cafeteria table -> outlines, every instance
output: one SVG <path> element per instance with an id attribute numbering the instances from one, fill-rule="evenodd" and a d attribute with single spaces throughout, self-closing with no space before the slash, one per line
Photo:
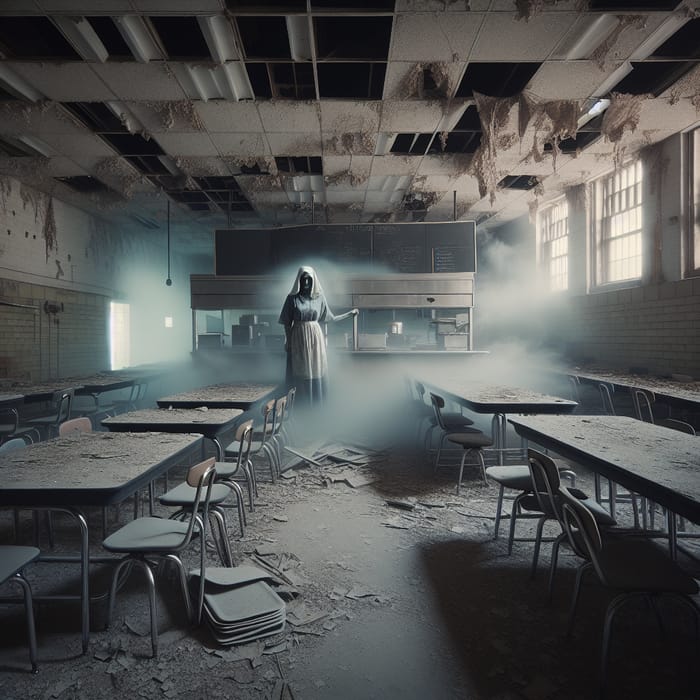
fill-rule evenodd
<path id="1" fill-rule="evenodd" d="M 256 404 L 263 402 L 273 397 L 278 388 L 277 384 L 235 382 L 233 383 L 211 385 L 160 398 L 157 401 L 158 406 L 165 408 L 194 408 L 204 406 L 211 408 L 238 408 L 246 411 Z"/>
<path id="2" fill-rule="evenodd" d="M 506 387 L 484 384 L 472 380 L 452 379 L 437 383 L 428 379 L 417 379 L 428 389 L 455 403 L 480 414 L 493 414 L 492 425 L 494 448 L 499 454 L 499 463 L 503 465 L 506 446 L 507 414 L 553 414 L 570 413 L 579 405 L 575 401 L 539 393 L 531 390 L 517 387 Z"/>
<path id="3" fill-rule="evenodd" d="M 614 482 L 666 508 L 671 556 L 676 557 L 676 514 L 694 523 L 700 523 L 700 438 L 664 427 L 628 417 L 583 415 L 579 416 L 525 416 L 509 419 L 518 435 L 593 470 Z"/>
<path id="4" fill-rule="evenodd" d="M 163 433 L 124 434 L 104 432 L 83 432 L 70 434 L 30 445 L 23 449 L 0 455 L 0 507 L 21 509 L 57 511 L 69 514 L 78 524 L 80 531 L 81 592 L 79 596 L 60 596 L 81 600 L 82 645 L 83 653 L 87 651 L 89 639 L 89 530 L 87 520 L 79 509 L 89 506 L 104 508 L 121 502 L 149 484 L 201 447 L 202 437 L 197 435 L 175 435 Z M 42 555 L 40 561 L 75 561 L 75 557 Z"/>
<path id="5" fill-rule="evenodd" d="M 205 408 L 175 408 L 171 409 L 159 408 L 134 410 L 101 420 L 101 424 L 109 430 L 115 432 L 133 432 L 156 431 L 172 433 L 199 433 L 214 443 L 216 450 L 217 460 L 222 461 L 224 454 L 223 448 L 218 438 L 221 434 L 229 431 L 236 427 L 243 412 L 243 409 L 211 409 Z"/>

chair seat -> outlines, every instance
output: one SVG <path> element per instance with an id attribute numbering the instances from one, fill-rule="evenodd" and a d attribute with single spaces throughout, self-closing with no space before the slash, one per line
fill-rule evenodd
<path id="1" fill-rule="evenodd" d="M 583 492 L 574 488 L 568 488 L 569 492 L 583 504 L 592 514 L 597 524 L 603 527 L 612 527 L 616 525 L 616 520 L 612 517 L 607 509 L 595 500 L 590 498 Z M 540 506 L 536 496 L 532 494 L 523 497 L 520 501 L 521 507 L 526 510 L 535 511 L 540 510 Z M 551 512 L 547 514 L 553 517 L 557 516 Z"/>
<path id="2" fill-rule="evenodd" d="M 197 489 L 191 486 L 186 483 L 182 483 L 167 492 L 159 497 L 159 501 L 162 505 L 184 507 L 193 503 Z M 210 505 L 217 505 L 224 501 L 231 493 L 231 489 L 227 486 L 223 484 L 213 484 L 211 492 Z"/>
<path id="3" fill-rule="evenodd" d="M 239 449 L 239 443 L 235 442 L 226 447 L 224 453 L 226 457 L 237 458 Z M 250 454 L 252 455 L 261 450 L 262 442 L 253 440 L 251 444 L 250 450 Z"/>
<path id="4" fill-rule="evenodd" d="M 108 551 L 129 553 L 136 552 L 144 553 L 149 552 L 172 551 L 180 545 L 188 529 L 188 524 L 180 521 L 153 517 L 143 517 L 131 521 L 105 539 L 102 544 Z"/>
<path id="5" fill-rule="evenodd" d="M 502 466 L 493 466 L 489 467 L 485 470 L 487 475 L 495 481 L 507 488 L 523 491 L 528 491 L 532 489 L 532 479 L 528 465 L 506 465 Z"/>
<path id="6" fill-rule="evenodd" d="M 449 441 L 460 445 L 465 448 L 478 448 L 490 446 L 493 444 L 493 440 L 481 431 L 469 432 L 459 431 L 461 432 L 447 433 L 445 437 Z"/>
<path id="7" fill-rule="evenodd" d="M 614 588 L 623 589 L 627 591 L 672 592 L 689 595 L 696 595 L 700 589 L 694 578 L 687 574 L 654 543 L 641 537 L 606 537 L 603 541 L 603 546 L 599 553 L 599 561 L 606 580 L 606 584 Z"/>
<path id="8" fill-rule="evenodd" d="M 217 479 L 229 479 L 240 472 L 243 476 L 243 470 L 238 468 L 238 462 L 216 462 L 215 465 Z"/>
<path id="9" fill-rule="evenodd" d="M 23 569 L 24 567 L 38 558 L 40 554 L 40 550 L 35 547 L 28 546 L 0 545 L 0 583 L 5 581 Z"/>
<path id="10" fill-rule="evenodd" d="M 453 428 L 457 429 L 463 426 L 469 426 L 473 425 L 474 421 L 460 413 L 454 412 L 440 412 L 445 426 L 449 429 Z"/>

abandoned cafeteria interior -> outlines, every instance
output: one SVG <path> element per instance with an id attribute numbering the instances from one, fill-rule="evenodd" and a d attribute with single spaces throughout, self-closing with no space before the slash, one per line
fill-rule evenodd
<path id="1" fill-rule="evenodd" d="M 0 1 L 0 699 L 91 700 L 102 697 L 209 700 L 699 700 L 700 691 L 700 0 L 18 0 Z"/>

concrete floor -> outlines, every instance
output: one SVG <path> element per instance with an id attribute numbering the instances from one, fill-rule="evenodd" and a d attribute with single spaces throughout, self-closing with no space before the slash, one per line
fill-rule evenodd
<path id="1" fill-rule="evenodd" d="M 145 584 L 136 572 L 119 593 L 115 621 L 105 630 L 105 599 L 93 604 L 93 632 L 88 653 L 81 656 L 76 605 L 38 605 L 39 673 L 32 677 L 28 669 L 22 608 L 0 608 L 0 698 L 90 699 L 99 697 L 289 699 L 319 700 L 406 699 L 532 700 L 596 698 L 601 628 L 607 596 L 593 581 L 584 589 L 574 637 L 564 637 L 567 610 L 577 560 L 569 554 L 562 559 L 553 603 L 546 603 L 546 572 L 550 550 L 546 546 L 538 577 L 530 580 L 531 543 L 516 543 L 513 555 L 507 556 L 505 540 L 492 538 L 497 486 L 482 484 L 473 473 L 458 497 L 454 490 L 455 471 L 446 468 L 435 475 L 425 455 L 401 448 L 412 436 L 393 437 L 394 448 L 360 472 L 376 480 L 356 489 L 337 479 L 349 466 L 306 467 L 290 470 L 277 483 L 261 482 L 258 508 L 250 516 L 246 536 L 233 542 L 238 564 L 264 561 L 283 572 L 299 594 L 288 602 L 288 624 L 284 633 L 245 647 L 217 647 L 205 626 L 188 628 L 175 580 L 167 575 L 158 580 L 161 655 L 151 659 Z M 636 603 L 621 613 L 613 637 L 609 698 L 690 700 L 699 698 L 698 648 L 691 619 L 671 603 L 661 605 L 666 629 L 661 633 L 651 612 Z M 38 564 L 26 572 L 36 591 L 47 592 L 76 582 L 76 570 L 67 565 Z M 96 567 L 93 590 L 104 587 L 109 571 Z M 2 516 L 0 531 L 5 542 L 10 540 L 10 517 Z M 71 529 L 59 520 L 57 538 L 68 543 Z M 412 503 L 412 511 L 386 504 L 387 500 Z M 590 489 L 590 478 L 579 468 L 580 486 Z M 25 536 L 29 536 L 29 518 L 25 518 Z M 196 551 L 187 561 L 196 566 Z"/>

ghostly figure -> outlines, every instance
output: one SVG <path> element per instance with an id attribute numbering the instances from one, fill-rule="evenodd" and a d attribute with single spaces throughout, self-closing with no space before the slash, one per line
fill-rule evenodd
<path id="1" fill-rule="evenodd" d="M 297 398 L 313 403 L 322 400 L 326 394 L 327 362 L 326 341 L 321 324 L 326 322 L 342 320 L 358 313 L 357 308 L 337 316 L 330 310 L 315 270 L 309 266 L 301 266 L 298 271 L 291 291 L 287 296 L 280 314 L 279 321 L 285 328 L 285 347 L 287 354 L 287 385 L 297 387 Z"/>

